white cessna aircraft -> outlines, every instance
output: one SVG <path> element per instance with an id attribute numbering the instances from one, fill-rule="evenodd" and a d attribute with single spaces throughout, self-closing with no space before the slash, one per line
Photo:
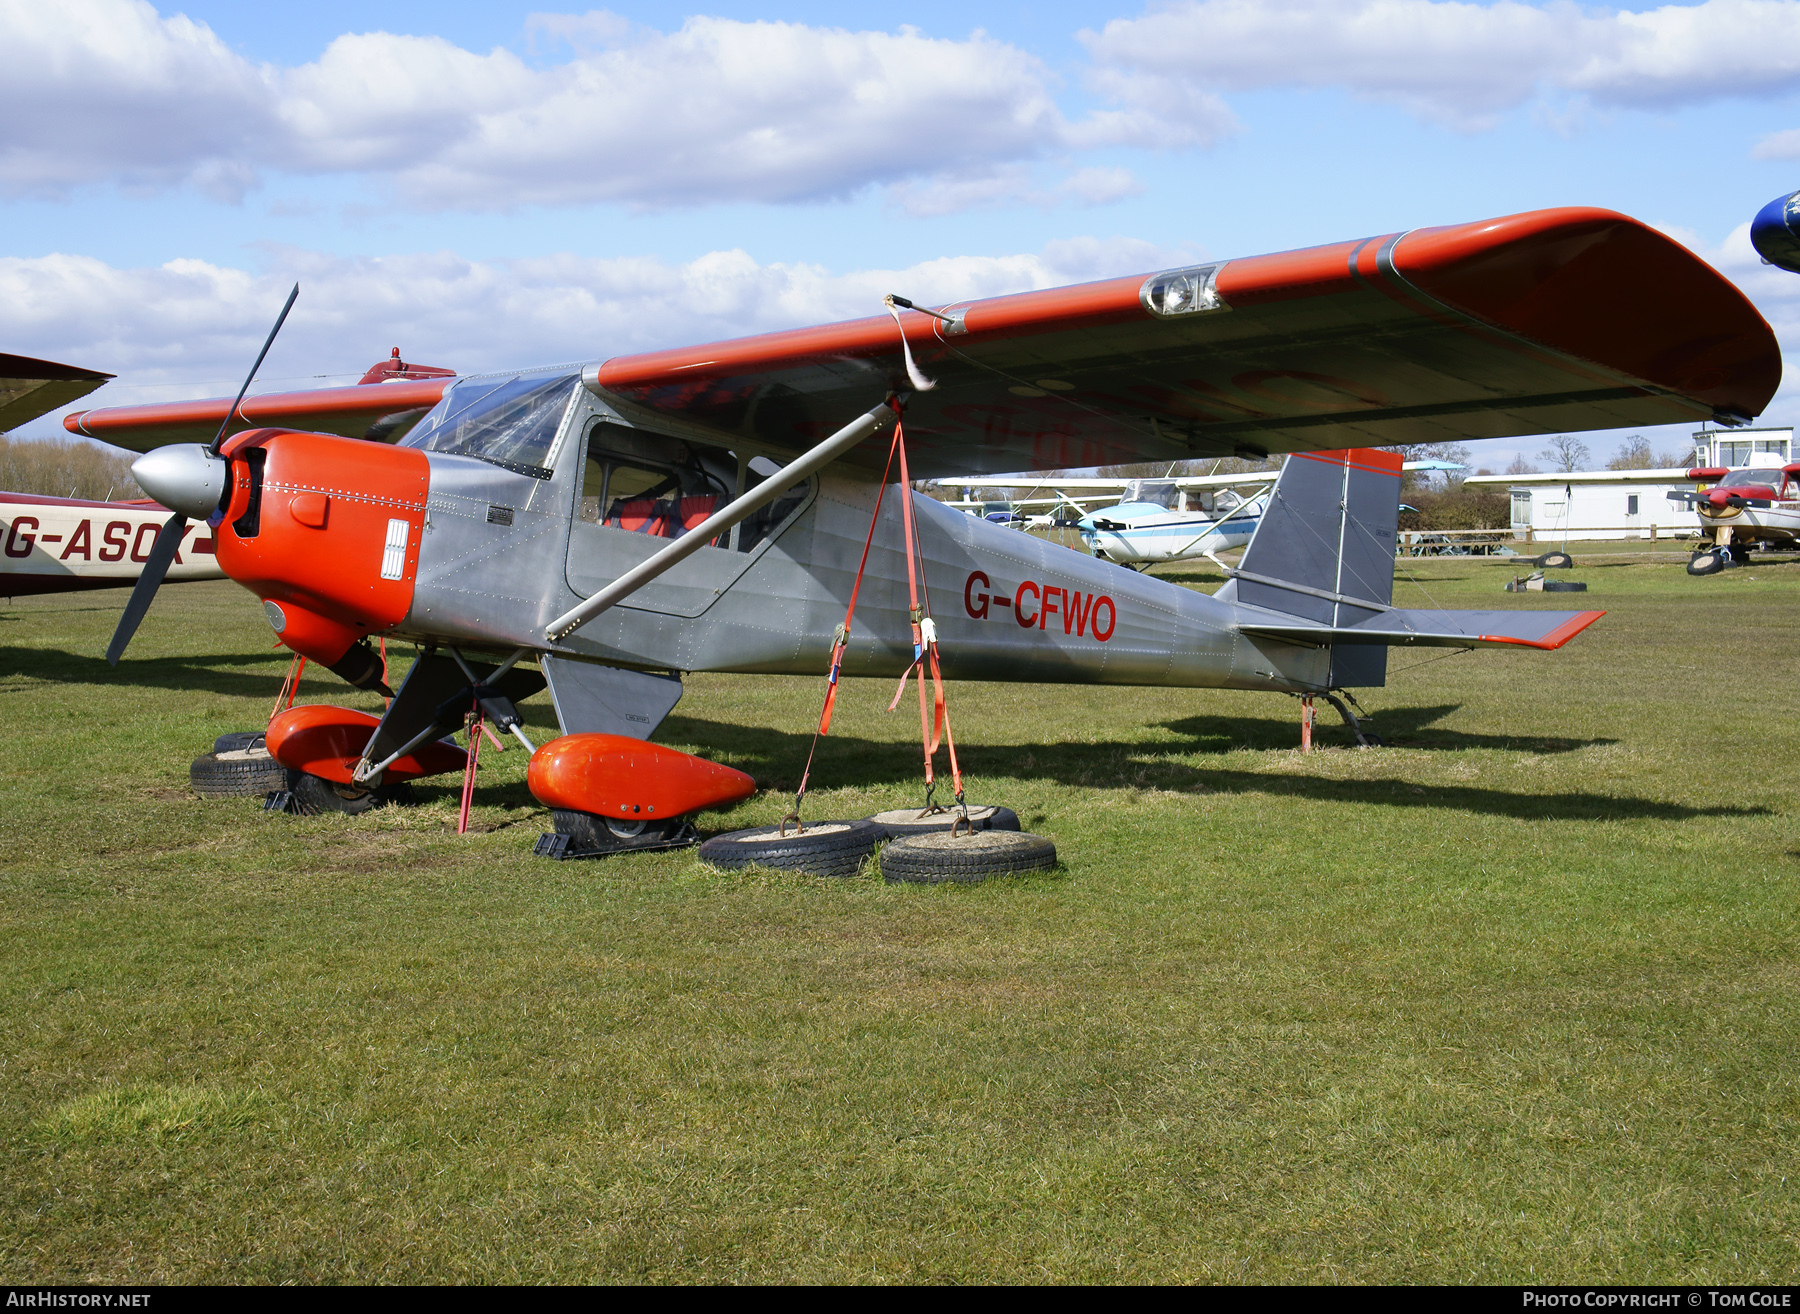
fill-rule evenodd
<path id="1" fill-rule="evenodd" d="M 1028 496 L 1014 501 L 1015 507 L 1054 503 L 1051 515 L 1027 517 L 1025 527 L 1073 524 L 1093 556 L 1142 570 L 1155 563 L 1207 557 L 1222 566 L 1215 553 L 1247 545 L 1261 519 L 1279 469 L 1230 474 L 1166 476 L 1162 478 L 1127 478 L 1000 476 L 959 479 L 954 486 L 967 491 L 963 500 L 948 503 L 967 510 L 983 506 L 970 497 L 978 488 L 1029 488 L 1031 494 L 1049 490 L 1053 497 Z M 1403 470 L 1461 470 L 1462 465 L 1436 460 L 1404 462 Z M 1114 501 L 1089 512 L 1082 503 Z"/>

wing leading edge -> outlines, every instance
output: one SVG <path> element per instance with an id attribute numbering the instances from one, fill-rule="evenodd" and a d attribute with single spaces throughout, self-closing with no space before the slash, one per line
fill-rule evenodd
<path id="1" fill-rule="evenodd" d="M 1596 209 L 1556 209 L 941 307 L 950 322 L 914 311 L 900 312 L 910 350 L 937 387 L 911 396 L 906 418 L 915 475 L 937 478 L 1239 454 L 1253 455 L 1745 417 L 1760 413 L 1780 382 L 1780 354 L 1770 327 L 1731 283 L 1676 242 L 1623 215 Z M 889 390 L 910 390 L 894 320 L 879 317 L 605 360 L 583 376 L 596 391 L 640 408 L 798 451 Z M 439 381 L 363 387 L 267 395 L 245 401 L 245 422 L 347 432 L 402 407 L 434 403 Z M 71 429 L 140 449 L 217 427 L 227 401 L 93 411 L 66 421 Z M 868 447 L 854 455 L 879 468 L 880 455 Z"/>
<path id="2" fill-rule="evenodd" d="M 1734 286 L 1681 245 L 1623 215 L 1594 209 L 1559 209 L 1352 242 L 942 307 L 953 323 L 903 312 L 914 357 L 939 386 L 910 398 L 906 420 L 917 472 L 931 477 L 1080 467 L 1115 462 L 1276 453 L 1753 416 L 1764 408 L 1780 380 L 1780 354 L 1770 327 Z M 875 387 L 909 388 L 893 320 L 883 317 L 608 360 L 593 373 L 598 387 L 648 408 L 798 446 L 842 421 Z M 1157 313 L 1177 301 L 1193 309 Z"/>

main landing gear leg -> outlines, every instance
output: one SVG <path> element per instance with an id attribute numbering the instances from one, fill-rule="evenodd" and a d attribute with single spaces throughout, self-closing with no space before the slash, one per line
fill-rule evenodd
<path id="1" fill-rule="evenodd" d="M 1326 691 L 1323 696 L 1338 712 L 1355 738 L 1359 747 L 1380 747 L 1383 743 L 1379 736 L 1370 731 L 1365 731 L 1359 718 L 1351 712 L 1346 700 L 1366 716 L 1366 710 L 1362 709 L 1348 690 Z"/>

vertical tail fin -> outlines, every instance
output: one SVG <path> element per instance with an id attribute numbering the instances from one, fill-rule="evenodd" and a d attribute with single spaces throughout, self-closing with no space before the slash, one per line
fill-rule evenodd
<path id="1" fill-rule="evenodd" d="M 1387 611 L 1391 605 L 1402 459 L 1398 454 L 1366 448 L 1294 454 L 1287 459 L 1242 562 L 1219 596 L 1337 627 L 1347 627 Z M 1330 685 L 1367 687 L 1385 684 L 1386 647 L 1344 644 L 1334 648 Z"/>

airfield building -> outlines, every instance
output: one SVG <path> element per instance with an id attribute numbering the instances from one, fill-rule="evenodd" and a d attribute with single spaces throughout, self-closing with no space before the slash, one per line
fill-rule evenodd
<path id="1" fill-rule="evenodd" d="M 1515 538 L 1530 542 L 1698 537 L 1700 520 L 1690 506 L 1668 500 L 1667 492 L 1696 488 L 1685 468 L 1617 470 L 1471 476 L 1466 482 L 1474 486 L 1507 486 L 1511 500 L 1511 527 Z M 1792 460 L 1793 428 L 1704 430 L 1695 434 L 1691 467 L 1778 468 Z"/>

